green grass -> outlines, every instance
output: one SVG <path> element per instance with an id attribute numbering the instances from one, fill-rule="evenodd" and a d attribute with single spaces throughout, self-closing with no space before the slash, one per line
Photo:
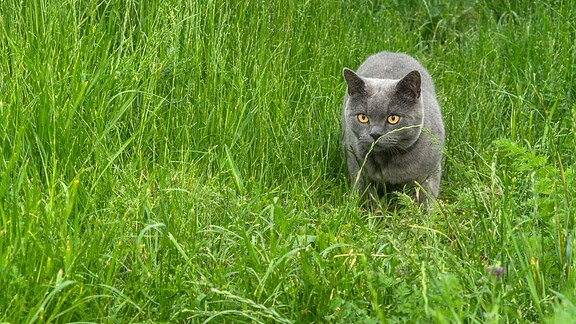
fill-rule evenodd
<path id="1" fill-rule="evenodd" d="M 576 3 L 572 1 L 451 1 L 235 1 L 7 1 L 0 2 L 0 288 L 0 322 L 379 322 L 562 322 L 576 317 L 575 203 L 576 187 L 576 90 L 574 83 L 576 56 Z M 341 73 L 343 67 L 356 68 L 368 55 L 383 50 L 407 52 L 422 61 L 434 78 L 446 125 L 445 170 L 438 207 L 423 215 L 404 194 L 386 210 L 365 210 L 349 195 L 340 147 L 340 112 L 345 86 Z"/>

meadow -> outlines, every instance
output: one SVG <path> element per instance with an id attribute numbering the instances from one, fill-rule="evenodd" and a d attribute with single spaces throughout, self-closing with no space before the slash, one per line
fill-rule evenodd
<path id="1" fill-rule="evenodd" d="M 576 2 L 561 0 L 392 1 L 280 0 L 20 1 L 3 0 L 0 9 L 0 322 L 190 322 L 367 323 L 384 322 L 564 322 L 576 319 L 576 154 L 576 41 Z M 433 210 L 425 214 L 402 192 L 378 208 L 364 208 L 355 195 L 349 195 L 340 143 L 340 114 L 345 87 L 342 68 L 356 69 L 367 56 L 383 50 L 405 52 L 420 60 L 432 75 L 444 117 L 447 138 L 440 197 Z"/>

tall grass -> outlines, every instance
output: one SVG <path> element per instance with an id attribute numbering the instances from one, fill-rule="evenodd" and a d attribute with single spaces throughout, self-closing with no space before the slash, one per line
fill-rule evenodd
<path id="1" fill-rule="evenodd" d="M 562 321 L 576 316 L 575 298 L 574 223 L 576 113 L 574 80 L 576 4 L 569 1 L 477 1 L 472 3 L 427 1 L 146 1 L 6 1 L 0 2 L 0 288 L 0 322 L 134 321 L 249 322 L 365 322 Z M 446 125 L 447 141 L 441 197 L 434 211 L 424 214 L 403 194 L 384 209 L 366 210 L 349 194 L 340 149 L 340 112 L 345 85 L 341 76 L 342 67 L 356 68 L 369 54 L 382 50 L 407 52 L 422 61 L 434 78 Z"/>

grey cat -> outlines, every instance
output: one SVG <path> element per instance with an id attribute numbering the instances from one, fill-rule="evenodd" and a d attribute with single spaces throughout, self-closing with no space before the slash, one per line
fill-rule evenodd
<path id="1" fill-rule="evenodd" d="M 374 196 L 380 191 L 400 190 L 406 187 L 415 187 L 414 199 L 419 203 L 430 203 L 428 197 L 434 199 L 438 196 L 441 174 L 442 149 L 444 144 L 444 127 L 432 79 L 428 73 L 420 63 L 408 55 L 399 53 L 382 52 L 371 56 L 358 68 L 357 73 L 345 68 L 343 74 L 347 84 L 342 117 L 343 140 L 342 144 L 346 159 L 350 186 L 361 193 Z M 420 185 L 426 192 L 419 190 Z"/>

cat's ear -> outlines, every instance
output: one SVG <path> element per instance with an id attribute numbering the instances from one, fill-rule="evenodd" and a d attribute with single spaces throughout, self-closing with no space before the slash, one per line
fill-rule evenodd
<path id="1" fill-rule="evenodd" d="M 352 96 L 356 94 L 365 94 L 366 92 L 366 86 L 364 80 L 354 72 L 348 68 L 344 68 L 343 71 L 343 75 L 347 83 L 347 91 L 349 96 Z"/>
<path id="2" fill-rule="evenodd" d="M 401 97 L 410 102 L 414 102 L 420 97 L 421 91 L 421 76 L 419 72 L 414 70 L 409 73 L 402 79 L 397 83 L 396 88 L 397 92 Z"/>

